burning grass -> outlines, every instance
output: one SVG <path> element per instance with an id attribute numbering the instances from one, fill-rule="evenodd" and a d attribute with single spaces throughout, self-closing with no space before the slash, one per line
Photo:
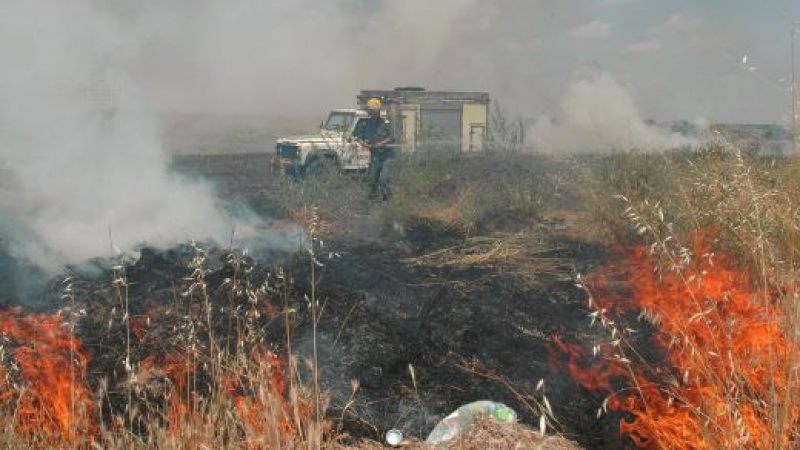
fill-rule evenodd
<path id="1" fill-rule="evenodd" d="M 707 151 L 683 161 L 674 156 L 673 164 L 660 167 L 683 167 L 689 169 L 654 176 L 667 186 L 654 190 L 634 182 L 635 190 L 617 192 L 625 205 L 624 215 L 634 235 L 643 236 L 647 243 L 624 251 L 617 261 L 586 275 L 583 282 L 589 296 L 591 323 L 598 323 L 609 333 L 610 341 L 593 343 L 589 348 L 553 339 L 562 358 L 554 357 L 554 364 L 570 372 L 586 389 L 606 396 L 598 413 L 621 411 L 620 429 L 638 448 L 673 449 L 795 448 L 800 442 L 800 384 L 798 377 L 798 338 L 800 327 L 800 285 L 797 276 L 797 225 L 792 215 L 798 205 L 786 187 L 768 182 L 776 177 L 761 160 L 747 158 L 735 149 L 722 148 L 709 155 Z M 653 335 L 643 341 L 634 334 L 630 313 L 638 313 Z M 642 189 L 658 197 L 641 199 Z"/>
<path id="2" fill-rule="evenodd" d="M 63 320 L 60 315 L 33 314 L 22 316 L 18 310 L 0 312 L 0 327 L 4 332 L 0 356 L 6 351 L 9 343 L 16 343 L 8 356 L 15 362 L 9 369 L 0 366 L 0 407 L 14 418 L 12 430 L 24 441 L 40 447 L 57 446 L 63 442 L 75 442 L 97 433 L 96 423 L 91 419 L 95 414 L 95 406 L 90 392 L 83 382 L 86 377 L 88 357 L 83 350 L 80 342 L 71 332 L 71 325 Z"/>
<path id="3" fill-rule="evenodd" d="M 588 360 L 585 350 L 558 343 L 571 357 L 567 368 L 590 390 L 604 392 L 608 397 L 602 408 L 628 413 L 619 428 L 641 448 L 789 448 L 795 445 L 800 417 L 800 406 L 797 402 L 796 343 L 787 338 L 783 325 L 787 322 L 781 304 L 794 294 L 780 290 L 760 291 L 742 271 L 719 255 L 712 260 L 703 258 L 703 243 L 697 242 L 690 260 L 677 269 L 664 271 L 654 265 L 645 248 L 638 248 L 620 263 L 590 277 L 620 276 L 630 291 L 621 297 L 600 286 L 592 304 L 595 309 L 591 316 L 612 332 L 612 341 L 594 348 L 603 363 L 586 368 L 579 362 Z M 637 347 L 627 344 L 631 332 L 616 323 L 612 316 L 627 308 L 637 309 L 657 329 L 652 342 L 663 353 L 664 361 L 655 366 L 639 354 Z M 629 389 L 617 392 L 621 380 Z"/>
<path id="4" fill-rule="evenodd" d="M 301 293 L 286 274 L 259 264 L 237 252 L 182 247 L 164 252 L 145 249 L 137 262 L 108 263 L 105 280 L 75 280 L 60 314 L 63 329 L 78 342 L 86 356 L 85 371 L 72 370 L 73 390 L 84 392 L 89 400 L 84 427 L 73 435 L 56 432 L 51 446 L 122 448 L 317 448 L 332 444 L 347 426 L 360 436 L 379 437 L 391 420 L 403 420 L 406 432 L 423 436 L 441 415 L 464 402 L 505 391 L 485 381 L 472 386 L 459 367 L 448 367 L 439 354 L 444 347 L 458 345 L 463 333 L 487 333 L 481 323 L 472 323 L 473 311 L 505 310 L 501 300 L 489 305 L 448 289 L 438 276 L 459 276 L 465 284 L 475 282 L 486 292 L 488 284 L 470 278 L 476 268 L 493 267 L 497 284 L 506 272 L 533 279 L 551 268 L 547 255 L 532 254 L 545 248 L 537 231 L 510 232 L 533 224 L 551 190 L 550 178 L 540 178 L 539 156 L 520 157 L 520 165 L 501 155 L 462 161 L 446 160 L 405 167 L 396 181 L 397 201 L 381 207 L 364 202 L 364 187 L 359 179 L 334 173 L 300 183 L 293 180 L 270 180 L 269 189 L 253 186 L 253 198 L 285 202 L 273 210 L 301 220 L 313 235 L 336 236 L 344 228 L 355 228 L 351 218 L 362 216 L 383 226 L 399 218 L 405 223 L 440 223 L 440 218 L 428 215 L 459 197 L 473 200 L 456 202 L 457 232 L 453 250 L 417 263 L 399 261 L 414 252 L 382 241 L 368 252 L 399 248 L 385 267 L 401 277 L 386 280 L 390 287 L 368 286 L 369 296 L 350 291 L 336 297 L 343 284 L 333 286 L 334 298 L 314 301 L 314 281 L 301 281 Z M 358 395 L 340 390 L 325 393 L 316 381 L 316 348 L 310 345 L 313 319 L 324 315 L 329 316 L 321 345 L 335 335 L 336 351 L 356 365 L 342 372 Z M 8 409 L 1 414 L 10 448 L 26 448 L 37 443 L 24 433 L 14 413 L 16 397 L 9 397 Z M 421 184 L 413 169 L 418 168 L 429 182 L 425 208 L 397 215 L 410 198 L 399 199 Z M 409 393 L 405 374 L 400 379 L 391 371 L 402 359 L 404 368 L 413 363 L 425 381 L 420 393 Z M 3 367 L 19 365 L 13 354 L 19 347 L 41 348 L 35 341 L 9 340 Z M 445 324 L 439 317 L 449 303 L 463 297 L 465 312 Z M 373 254 L 353 254 L 345 265 L 382 264 Z M 532 330 L 544 339 L 535 320 L 513 320 L 515 333 Z M 10 377 L 15 395 L 31 387 L 31 379 Z M 391 297 L 388 291 L 400 285 L 415 298 Z M 479 215 L 458 208 L 491 201 Z M 202 168 L 228 173 L 219 157 Z M 488 333 L 499 335 L 512 320 L 504 317 Z M 298 276 L 314 278 L 313 255 Z M 359 303 L 377 296 L 390 304 L 380 307 Z M 526 347 L 528 352 L 543 354 L 542 340 Z M 442 234 L 432 232 L 431 246 L 442 246 Z M 411 394 L 419 411 L 404 412 Z M 491 236 L 477 236 L 480 227 L 493 228 Z M 563 266 L 549 278 L 565 279 Z M 457 350 L 472 354 L 478 343 Z M 376 267 L 368 267 L 366 276 L 376 278 Z M 334 270 L 325 273 L 326 280 L 337 280 Z M 502 293 L 503 297 L 523 289 L 519 286 Z M 302 334 L 299 343 L 291 342 L 295 331 Z M 434 281 L 437 287 L 410 286 Z M 452 336 L 452 327 L 459 327 L 461 335 Z M 536 266 L 521 266 L 532 257 Z M 470 183 L 481 189 L 461 190 Z M 342 253 L 361 251 L 353 245 Z M 410 248 L 416 242 L 410 237 L 405 245 Z M 394 242 L 405 238 L 396 232 Z"/>
<path id="5" fill-rule="evenodd" d="M 471 302 L 488 273 L 499 287 L 520 279 L 535 290 L 566 290 L 562 285 L 537 287 L 538 278 L 563 278 L 578 251 L 552 244 L 572 241 L 540 239 L 537 227 L 556 228 L 541 218 L 554 199 L 573 212 L 572 233 L 601 228 L 590 240 L 604 237 L 619 250 L 602 265 L 587 271 L 580 283 L 590 300 L 590 320 L 603 327 L 572 333 L 591 342 L 553 339 L 551 358 L 557 378 L 566 370 L 599 400 L 600 421 L 616 416 L 629 445 L 644 448 L 791 448 L 798 444 L 798 267 L 800 240 L 793 169 L 723 148 L 708 148 L 697 153 L 597 156 L 574 159 L 571 167 L 531 155 L 490 155 L 478 158 L 407 162 L 399 168 L 394 199 L 380 209 L 366 203 L 360 179 L 339 174 L 300 183 L 289 180 L 268 195 L 283 202 L 279 210 L 305 224 L 316 235 L 343 237 L 342 229 L 365 230 L 357 220 L 402 224 L 407 235 L 393 234 L 398 260 L 381 266 L 389 273 L 405 266 L 410 274 L 433 273 L 442 298 L 457 293 L 459 311 L 475 307 Z M 313 363 L 296 359 L 288 339 L 297 324 L 336 309 L 314 301 L 313 280 L 308 300 L 292 290 L 289 278 L 277 271 L 266 274 L 243 255 L 194 251 L 180 275 L 160 284 L 136 278 L 138 267 L 115 268 L 112 286 L 96 293 L 67 289 L 68 306 L 56 315 L 25 316 L 16 311 L 4 311 L 0 396 L 1 445 L 11 448 L 43 447 L 170 448 L 315 448 L 333 444 L 340 426 L 324 416 L 331 397 L 320 390 Z M 432 341 L 408 339 L 408 328 L 420 336 L 426 329 L 422 321 L 417 328 L 386 326 L 411 348 L 428 348 Z M 539 442 L 527 435 L 500 435 L 478 428 L 465 446 L 516 436 L 531 446 Z M 336 341 L 355 319 L 357 304 L 341 308 L 344 321 L 335 323 Z M 383 382 L 391 375 L 383 371 L 379 379 L 363 378 L 377 393 L 392 392 Z M 557 190 L 558 177 L 576 181 L 567 196 Z M 504 298 L 499 291 L 483 297 L 482 322 L 492 300 Z M 593 216 L 569 203 L 573 199 L 588 200 Z M 389 371 L 399 360 L 379 359 L 375 367 Z M 222 268 L 210 272 L 203 268 L 214 257 Z M 449 341 L 436 349 L 444 354 L 459 344 Z M 466 324 L 443 321 L 447 333 Z M 549 315 L 556 304 L 530 310 Z M 313 254 L 304 275 L 314 278 Z M 504 357 L 505 339 L 492 350 Z M 368 246 L 370 252 L 387 250 L 387 244 Z M 371 265 L 384 260 L 357 254 Z M 348 403 L 336 415 L 349 418 Z M 401 279 L 408 287 L 420 280 Z M 103 339 L 86 341 L 86 333 Z M 151 257 L 136 264 L 154 264 Z"/>
<path id="6" fill-rule="evenodd" d="M 318 448 L 332 430 L 322 414 L 326 407 L 326 396 L 300 375 L 302 362 L 291 356 L 280 356 L 272 350 L 284 347 L 264 340 L 269 329 L 282 326 L 280 320 L 290 320 L 288 307 L 275 305 L 272 299 L 288 293 L 288 283 L 281 273 L 258 274 L 251 261 L 235 251 L 223 257 L 222 267 L 213 277 L 226 276 L 221 280 L 206 280 L 208 253 L 198 246 L 171 289 L 158 291 L 152 279 L 147 298 L 131 302 L 131 291 L 139 284 L 125 273 L 162 271 L 164 262 L 147 252 L 133 267 L 117 266 L 111 269 L 112 289 L 82 280 L 79 287 L 69 280 L 65 283 L 65 297 L 70 303 L 54 314 L 25 314 L 19 309 L 0 311 L 0 327 L 3 331 L 0 372 L 0 413 L 4 448 L 276 448 Z M 101 300 L 112 293 L 114 302 Z"/>

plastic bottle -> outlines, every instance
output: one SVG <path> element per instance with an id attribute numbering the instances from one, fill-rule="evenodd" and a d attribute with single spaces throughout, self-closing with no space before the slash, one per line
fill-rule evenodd
<path id="1" fill-rule="evenodd" d="M 517 416 L 514 410 L 502 403 L 490 401 L 477 401 L 462 406 L 439 422 L 426 439 L 426 444 L 435 445 L 449 441 L 470 427 L 475 420 L 480 415 L 484 415 L 490 417 L 499 422 L 504 423 L 508 423 L 516 421 Z"/>

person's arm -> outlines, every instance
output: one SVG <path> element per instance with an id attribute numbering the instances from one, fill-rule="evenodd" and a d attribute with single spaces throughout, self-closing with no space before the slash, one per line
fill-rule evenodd
<path id="1" fill-rule="evenodd" d="M 358 143 L 365 145 L 369 145 L 368 140 L 364 137 L 365 131 L 365 125 L 363 120 L 357 123 L 352 135 L 352 138 Z"/>
<path id="2" fill-rule="evenodd" d="M 380 137 L 376 140 L 375 147 L 384 147 L 389 144 L 393 143 L 394 139 L 392 128 L 388 122 L 383 122 L 380 132 Z"/>

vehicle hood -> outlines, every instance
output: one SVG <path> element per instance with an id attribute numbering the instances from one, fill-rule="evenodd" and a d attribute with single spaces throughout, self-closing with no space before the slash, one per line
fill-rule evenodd
<path id="1" fill-rule="evenodd" d="M 322 144 L 334 141 L 340 141 L 343 139 L 343 135 L 339 133 L 327 133 L 324 135 L 319 134 L 315 135 L 297 136 L 277 139 L 278 144 Z"/>

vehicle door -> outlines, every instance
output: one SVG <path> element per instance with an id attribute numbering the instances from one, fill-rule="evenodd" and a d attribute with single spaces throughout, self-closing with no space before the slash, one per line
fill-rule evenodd
<path id="1" fill-rule="evenodd" d="M 363 142 L 364 132 L 364 128 L 366 124 L 366 118 L 361 117 L 354 121 L 353 129 L 345 144 L 345 152 L 348 156 L 346 165 L 354 169 L 366 168 L 369 164 L 370 154 L 369 147 Z"/>

